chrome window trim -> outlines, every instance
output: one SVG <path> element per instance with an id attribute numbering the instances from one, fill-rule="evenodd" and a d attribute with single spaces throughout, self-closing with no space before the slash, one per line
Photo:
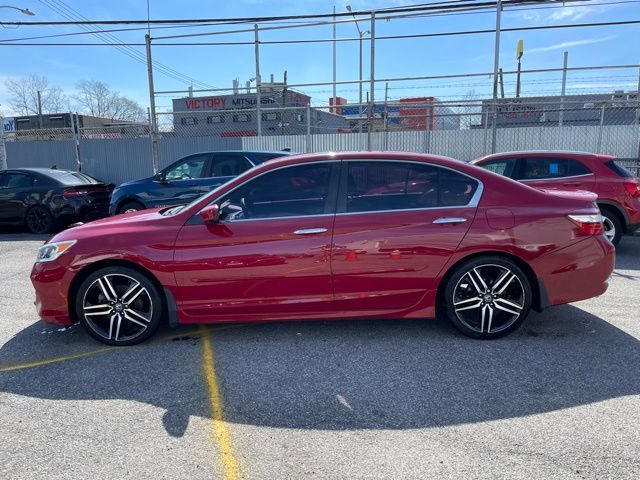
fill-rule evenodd
<path id="1" fill-rule="evenodd" d="M 332 216 L 354 215 L 380 213 L 399 212 L 413 212 L 448 209 L 455 208 L 477 208 L 482 196 L 484 189 L 484 183 L 480 180 L 462 171 L 435 163 L 401 159 L 344 159 L 337 157 L 334 158 L 283 166 L 268 170 L 250 178 L 209 202 L 207 206 L 217 202 L 229 194 L 251 181 L 269 173 L 283 169 L 309 165 L 342 162 L 369 162 L 373 161 L 377 162 L 408 163 L 419 165 L 425 165 L 445 169 L 464 176 L 477 182 L 478 186 L 472 197 L 468 203 L 464 205 L 430 207 L 407 209 L 379 210 L 356 212 L 349 212 L 293 216 L 270 217 L 250 219 L 224 220 L 220 221 L 220 224 L 253 221 L 278 220 L 288 219 L 317 218 Z M 200 209 L 194 216 L 199 213 Z"/>
<path id="2" fill-rule="evenodd" d="M 395 163 L 399 162 L 430 166 L 445 169 L 464 176 L 477 182 L 478 186 L 472 197 L 468 203 L 464 205 L 431 207 L 427 207 L 410 209 L 377 210 L 358 212 L 347 212 L 337 213 L 337 215 L 351 214 L 402 211 L 433 210 L 437 210 L 449 208 L 477 208 L 484 190 L 484 185 L 482 181 L 466 173 L 447 166 L 441 165 L 436 163 L 402 159 L 374 159 L 344 159 L 343 162 L 391 162 Z"/>
<path id="3" fill-rule="evenodd" d="M 595 176 L 595 175 L 592 171 L 592 173 L 577 175 L 568 176 L 554 177 L 548 177 L 532 179 L 523 179 L 517 181 L 524 182 L 544 181 L 553 180 L 561 180 L 568 179 L 585 177 L 590 176 Z"/>

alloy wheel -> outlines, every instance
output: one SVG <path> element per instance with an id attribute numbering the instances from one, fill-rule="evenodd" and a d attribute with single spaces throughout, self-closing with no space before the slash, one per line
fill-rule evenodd
<path id="1" fill-rule="evenodd" d="M 616 235 L 616 228 L 614 224 L 611 219 L 605 216 L 603 216 L 603 224 L 605 236 L 612 242 L 613 242 Z"/>
<path id="2" fill-rule="evenodd" d="M 469 269 L 460 279 L 456 285 L 453 294 L 453 307 L 458 320 L 463 323 L 466 327 L 479 334 L 496 334 L 508 328 L 516 322 L 522 314 L 526 303 L 526 295 L 524 287 L 517 274 L 505 266 L 493 264 L 484 264 Z"/>
<path id="3" fill-rule="evenodd" d="M 113 342 L 125 342 L 137 338 L 147 330 L 151 323 L 153 316 L 153 303 L 152 298 L 147 289 L 137 280 L 127 275 L 121 274 L 106 274 L 96 279 L 88 288 L 85 293 L 82 304 L 82 312 L 87 324 L 98 336 Z"/>
<path id="4" fill-rule="evenodd" d="M 27 225 L 32 232 L 37 233 L 46 233 L 50 226 L 50 218 L 48 212 L 42 208 L 38 207 L 34 207 L 28 212 L 26 220 Z"/>

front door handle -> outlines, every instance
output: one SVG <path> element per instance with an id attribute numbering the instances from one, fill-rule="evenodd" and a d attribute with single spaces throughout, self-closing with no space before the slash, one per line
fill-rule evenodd
<path id="1" fill-rule="evenodd" d="M 328 230 L 325 228 L 310 228 L 308 229 L 302 229 L 294 231 L 293 233 L 297 235 L 307 235 L 324 233 Z"/>
<path id="2" fill-rule="evenodd" d="M 467 221 L 467 219 L 466 218 L 456 217 L 442 217 L 437 219 L 432 222 L 434 224 L 443 224 L 458 223 L 462 223 Z"/>
<path id="3" fill-rule="evenodd" d="M 577 187 L 581 185 L 581 183 L 579 182 L 567 182 L 563 183 L 563 186 L 570 187 Z"/>

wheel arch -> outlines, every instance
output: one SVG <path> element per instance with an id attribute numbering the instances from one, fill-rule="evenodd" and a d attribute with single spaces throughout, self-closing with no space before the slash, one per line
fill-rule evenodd
<path id="1" fill-rule="evenodd" d="M 79 321 L 75 309 L 76 297 L 80 286 L 85 279 L 93 273 L 103 268 L 108 267 L 120 266 L 132 269 L 147 277 L 156 287 L 162 299 L 162 308 L 164 318 L 168 318 L 169 325 L 173 326 L 177 325 L 177 305 L 173 296 L 166 288 L 164 288 L 155 275 L 148 269 L 137 263 L 128 260 L 118 259 L 105 259 L 88 265 L 78 271 L 70 284 L 68 292 L 68 312 L 73 324 Z"/>
<path id="2" fill-rule="evenodd" d="M 623 208 L 619 205 L 615 203 L 604 200 L 598 200 L 597 203 L 600 210 L 604 209 L 609 210 L 615 214 L 621 222 L 623 229 L 623 233 L 627 233 L 628 218 L 626 213 Z"/>
<path id="3" fill-rule="evenodd" d="M 114 211 L 117 215 L 118 210 L 124 205 L 127 203 L 135 203 L 139 204 L 144 208 L 142 209 L 146 209 L 147 207 L 144 202 L 140 200 L 137 196 L 133 195 L 128 195 L 120 199 L 115 203 Z"/>
<path id="4" fill-rule="evenodd" d="M 443 310 L 443 297 L 446 286 L 449 279 L 460 265 L 471 260 L 484 257 L 500 257 L 512 261 L 525 273 L 530 284 L 533 296 L 532 301 L 532 308 L 539 312 L 545 309 L 549 304 L 546 288 L 543 283 L 535 273 L 531 266 L 524 260 L 516 255 L 504 251 L 496 250 L 472 253 L 459 259 L 447 269 L 439 282 L 436 299 L 436 315 Z"/>

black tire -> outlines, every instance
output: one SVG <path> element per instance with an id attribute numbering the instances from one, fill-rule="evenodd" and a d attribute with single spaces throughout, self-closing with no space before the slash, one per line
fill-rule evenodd
<path id="1" fill-rule="evenodd" d="M 136 211 L 144 210 L 146 208 L 142 204 L 136 201 L 128 201 L 123 204 L 118 208 L 117 213 L 118 214 L 129 213 Z"/>
<path id="2" fill-rule="evenodd" d="M 53 217 L 47 208 L 41 205 L 37 205 L 30 208 L 27 212 L 25 216 L 24 222 L 27 228 L 34 234 L 41 234 L 50 233 L 54 227 L 54 221 Z"/>
<path id="3" fill-rule="evenodd" d="M 90 336 L 99 341 L 108 345 L 125 346 L 141 343 L 153 335 L 160 326 L 164 304 L 163 298 L 154 283 L 145 275 L 131 268 L 119 266 L 101 268 L 89 275 L 79 287 L 75 303 L 77 317 Z M 131 288 L 137 283 L 139 287 L 130 292 Z"/>
<path id="4" fill-rule="evenodd" d="M 605 207 L 601 207 L 601 213 L 603 217 L 603 222 L 605 230 L 605 234 L 609 239 L 614 246 L 617 246 L 622 238 L 624 226 L 619 216 L 613 209 Z"/>
<path id="5" fill-rule="evenodd" d="M 509 334 L 518 328 L 525 320 L 531 308 L 532 300 L 532 291 L 530 283 L 526 275 L 517 264 L 508 259 L 494 256 L 486 256 L 472 259 L 458 266 L 449 277 L 445 286 L 442 301 L 446 317 L 463 334 L 476 339 L 493 339 Z"/>

